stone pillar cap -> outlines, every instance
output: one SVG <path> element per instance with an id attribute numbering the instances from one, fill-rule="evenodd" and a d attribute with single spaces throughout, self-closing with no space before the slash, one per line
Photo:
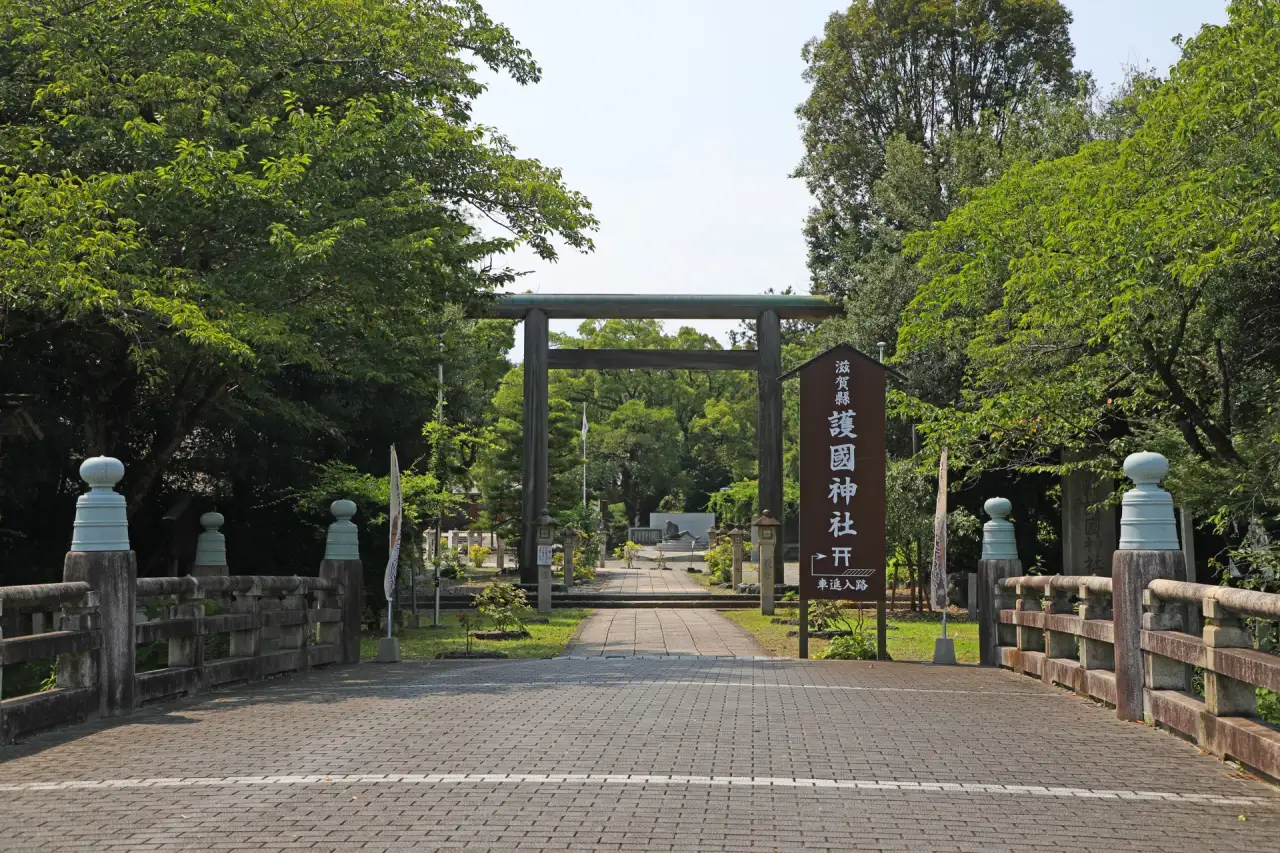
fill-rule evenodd
<path id="1" fill-rule="evenodd" d="M 339 499 L 331 503 L 330 510 L 336 520 L 329 526 L 326 539 L 325 560 L 359 561 L 358 531 L 351 519 L 355 515 L 357 508 L 353 500 Z"/>
<path id="2" fill-rule="evenodd" d="M 1014 525 L 1006 519 L 1013 507 L 1007 498 L 994 497 L 984 502 L 984 510 L 992 519 L 984 524 L 981 551 L 981 560 L 1018 560 Z"/>
<path id="3" fill-rule="evenodd" d="M 123 496 L 114 491 L 114 487 L 124 476 L 125 468 L 121 461 L 111 457 L 99 456 L 86 459 L 79 468 L 81 479 L 90 487 L 90 491 L 78 497 L 73 528 L 72 551 L 129 551 L 131 547 L 129 539 L 126 502 Z"/>
<path id="4" fill-rule="evenodd" d="M 1180 550 L 1174 518 L 1172 495 L 1157 484 L 1169 472 L 1168 460 L 1160 454 L 1151 452 L 1138 452 L 1128 456 L 1124 463 L 1124 472 L 1134 483 L 1134 487 L 1123 495 L 1119 550 Z"/>
<path id="5" fill-rule="evenodd" d="M 984 510 L 989 517 L 1002 520 L 1006 519 L 1011 512 L 1012 508 L 1012 504 L 1008 499 L 1001 497 L 994 497 L 987 500 L 984 504 Z"/>
<path id="6" fill-rule="evenodd" d="M 1169 464 L 1166 457 L 1158 453 L 1144 451 L 1131 454 L 1124 461 L 1123 468 L 1125 475 L 1137 485 L 1156 485 L 1168 474 Z"/>
<path id="7" fill-rule="evenodd" d="M 215 511 L 211 511 L 200 515 L 199 522 L 205 529 L 198 538 L 195 558 L 193 562 L 193 566 L 210 567 L 221 567 L 226 566 L 225 536 L 217 529 L 225 523 L 224 515 Z"/>

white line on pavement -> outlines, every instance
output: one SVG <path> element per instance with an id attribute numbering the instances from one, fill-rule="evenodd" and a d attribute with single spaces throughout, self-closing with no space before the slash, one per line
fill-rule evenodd
<path id="1" fill-rule="evenodd" d="M 845 780 L 769 777 L 661 775 L 652 774 L 496 773 L 452 773 L 410 774 L 388 773 L 384 774 L 318 774 L 60 781 L 0 784 L 0 793 L 21 793 L 140 788 L 203 788 L 214 787 L 370 784 L 431 785 L 502 784 L 531 785 L 635 785 L 661 787 L 758 787 L 804 789 L 836 789 L 865 791 L 1018 796 L 1241 806 L 1248 805 L 1280 806 L 1280 798 L 1273 797 L 1078 788 L 1071 787 L 963 782 L 930 782 L 883 780 Z"/>
<path id="2" fill-rule="evenodd" d="M 730 688 L 808 690 L 937 694 L 1018 697 L 1034 699 L 1057 698 L 1057 694 L 1040 690 L 1017 691 L 974 690 L 936 688 L 877 687 L 840 685 L 759 683 L 753 682 L 731 682 L 711 680 L 682 680 L 570 678 L 556 678 L 545 680 L 449 683 L 445 684 L 406 684 L 376 687 L 369 685 L 334 685 L 322 691 L 308 690 L 304 686 L 272 688 L 272 692 L 283 694 L 295 694 L 300 697 L 336 695 L 341 691 L 361 691 L 380 694 L 441 690 L 456 691 L 461 688 L 539 687 L 560 686 L 631 686 L 647 688 L 653 686 L 704 686 Z"/>

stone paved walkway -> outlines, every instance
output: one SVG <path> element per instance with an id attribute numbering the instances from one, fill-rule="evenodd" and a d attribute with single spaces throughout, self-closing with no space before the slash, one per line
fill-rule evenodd
<path id="1" fill-rule="evenodd" d="M 704 655 L 713 656 L 765 657 L 768 653 L 755 637 L 716 611 L 676 609 L 603 609 L 594 611 L 581 625 L 565 652 L 566 656 Z"/>
<path id="2" fill-rule="evenodd" d="M 688 852 L 817 851 L 1272 851 L 1280 834 L 1280 795 L 1167 734 L 1119 721 L 1099 706 L 1007 672 L 914 664 L 635 658 L 347 667 L 145 709 L 124 722 L 82 725 L 0 750 L 0 847 L 7 851 L 387 851 L 391 850 Z"/>
<path id="3" fill-rule="evenodd" d="M 668 570 L 653 569 L 644 564 L 639 564 L 633 569 L 628 569 L 623 565 L 610 561 L 605 568 L 597 570 L 597 582 L 589 587 L 574 587 L 577 594 L 597 594 L 601 593 L 622 595 L 664 593 L 707 593 L 707 589 L 692 578 L 682 565 Z"/>

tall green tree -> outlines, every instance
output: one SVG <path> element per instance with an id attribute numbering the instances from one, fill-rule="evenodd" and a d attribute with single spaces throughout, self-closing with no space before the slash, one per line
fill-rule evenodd
<path id="1" fill-rule="evenodd" d="M 913 302 L 899 339 L 900 357 L 907 366 L 946 359 L 963 375 L 963 395 L 955 408 L 914 408 L 934 442 L 945 439 L 960 463 L 975 471 L 1008 466 L 1032 471 L 1057 462 L 1059 447 L 1102 454 L 1096 464 L 1114 471 L 1127 451 L 1158 449 L 1172 458 L 1179 502 L 1243 529 L 1255 519 L 1272 525 L 1280 502 L 1280 383 L 1280 291 L 1275 284 L 1280 262 L 1280 16 L 1278 0 L 1238 0 L 1230 5 L 1227 26 L 1205 28 L 1189 42 L 1171 76 L 1137 102 L 1138 126 L 1129 139 L 1094 142 L 1075 155 L 1036 164 L 1020 164 L 911 245 L 929 279 Z"/>
<path id="2" fill-rule="evenodd" d="M 892 139 L 899 138 L 922 147 L 925 157 L 939 164 L 948 162 L 951 144 L 962 131 L 985 126 L 998 139 L 1020 110 L 1044 88 L 1068 92 L 1076 83 L 1070 64 L 1074 53 L 1069 36 L 1070 12 L 1057 0 L 854 0 L 845 11 L 831 14 L 821 35 L 804 45 L 805 79 L 813 86 L 808 99 L 798 108 L 806 154 L 797 171 L 817 201 L 806 226 L 815 290 L 846 296 L 854 291 L 858 280 L 848 265 L 868 250 L 876 222 L 892 215 L 872 194 L 885 172 Z"/>
<path id="3" fill-rule="evenodd" d="M 440 341 L 458 319 L 446 307 L 471 305 L 513 275 L 492 260 L 522 244 L 551 259 L 560 243 L 585 251 L 594 222 L 585 199 L 564 187 L 557 170 L 517 156 L 506 138 L 472 121 L 471 104 L 484 88 L 475 75 L 477 64 L 529 84 L 541 73 L 527 52 L 473 0 L 103 0 L 91 3 L 51 0 L 0 4 L 0 336 L 0 394 L 25 394 L 48 437 L 37 471 L 10 453 L 0 460 L 6 478 L 59 483 L 79 457 L 108 452 L 127 462 L 124 491 L 135 519 L 145 500 L 180 485 L 202 488 L 220 456 L 254 456 L 267 434 L 340 447 L 374 423 L 395 423 L 390 440 L 418 433 L 434 393 Z M 6 506 L 6 525 L 25 510 Z"/>

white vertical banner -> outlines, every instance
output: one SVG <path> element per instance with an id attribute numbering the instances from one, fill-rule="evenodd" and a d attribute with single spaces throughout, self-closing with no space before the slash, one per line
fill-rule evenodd
<path id="1" fill-rule="evenodd" d="M 395 446 L 392 444 L 390 454 L 389 493 L 389 557 L 384 576 L 384 591 L 386 599 L 389 603 L 393 600 L 396 586 L 398 557 L 401 543 L 402 511 L 401 478 Z"/>
<path id="2" fill-rule="evenodd" d="M 931 568 L 931 600 L 935 609 L 945 611 L 948 605 L 946 567 L 947 509 L 948 469 L 946 447 L 941 452 L 939 466 L 938 489 L 936 501 L 934 524 L 934 541 Z"/>

